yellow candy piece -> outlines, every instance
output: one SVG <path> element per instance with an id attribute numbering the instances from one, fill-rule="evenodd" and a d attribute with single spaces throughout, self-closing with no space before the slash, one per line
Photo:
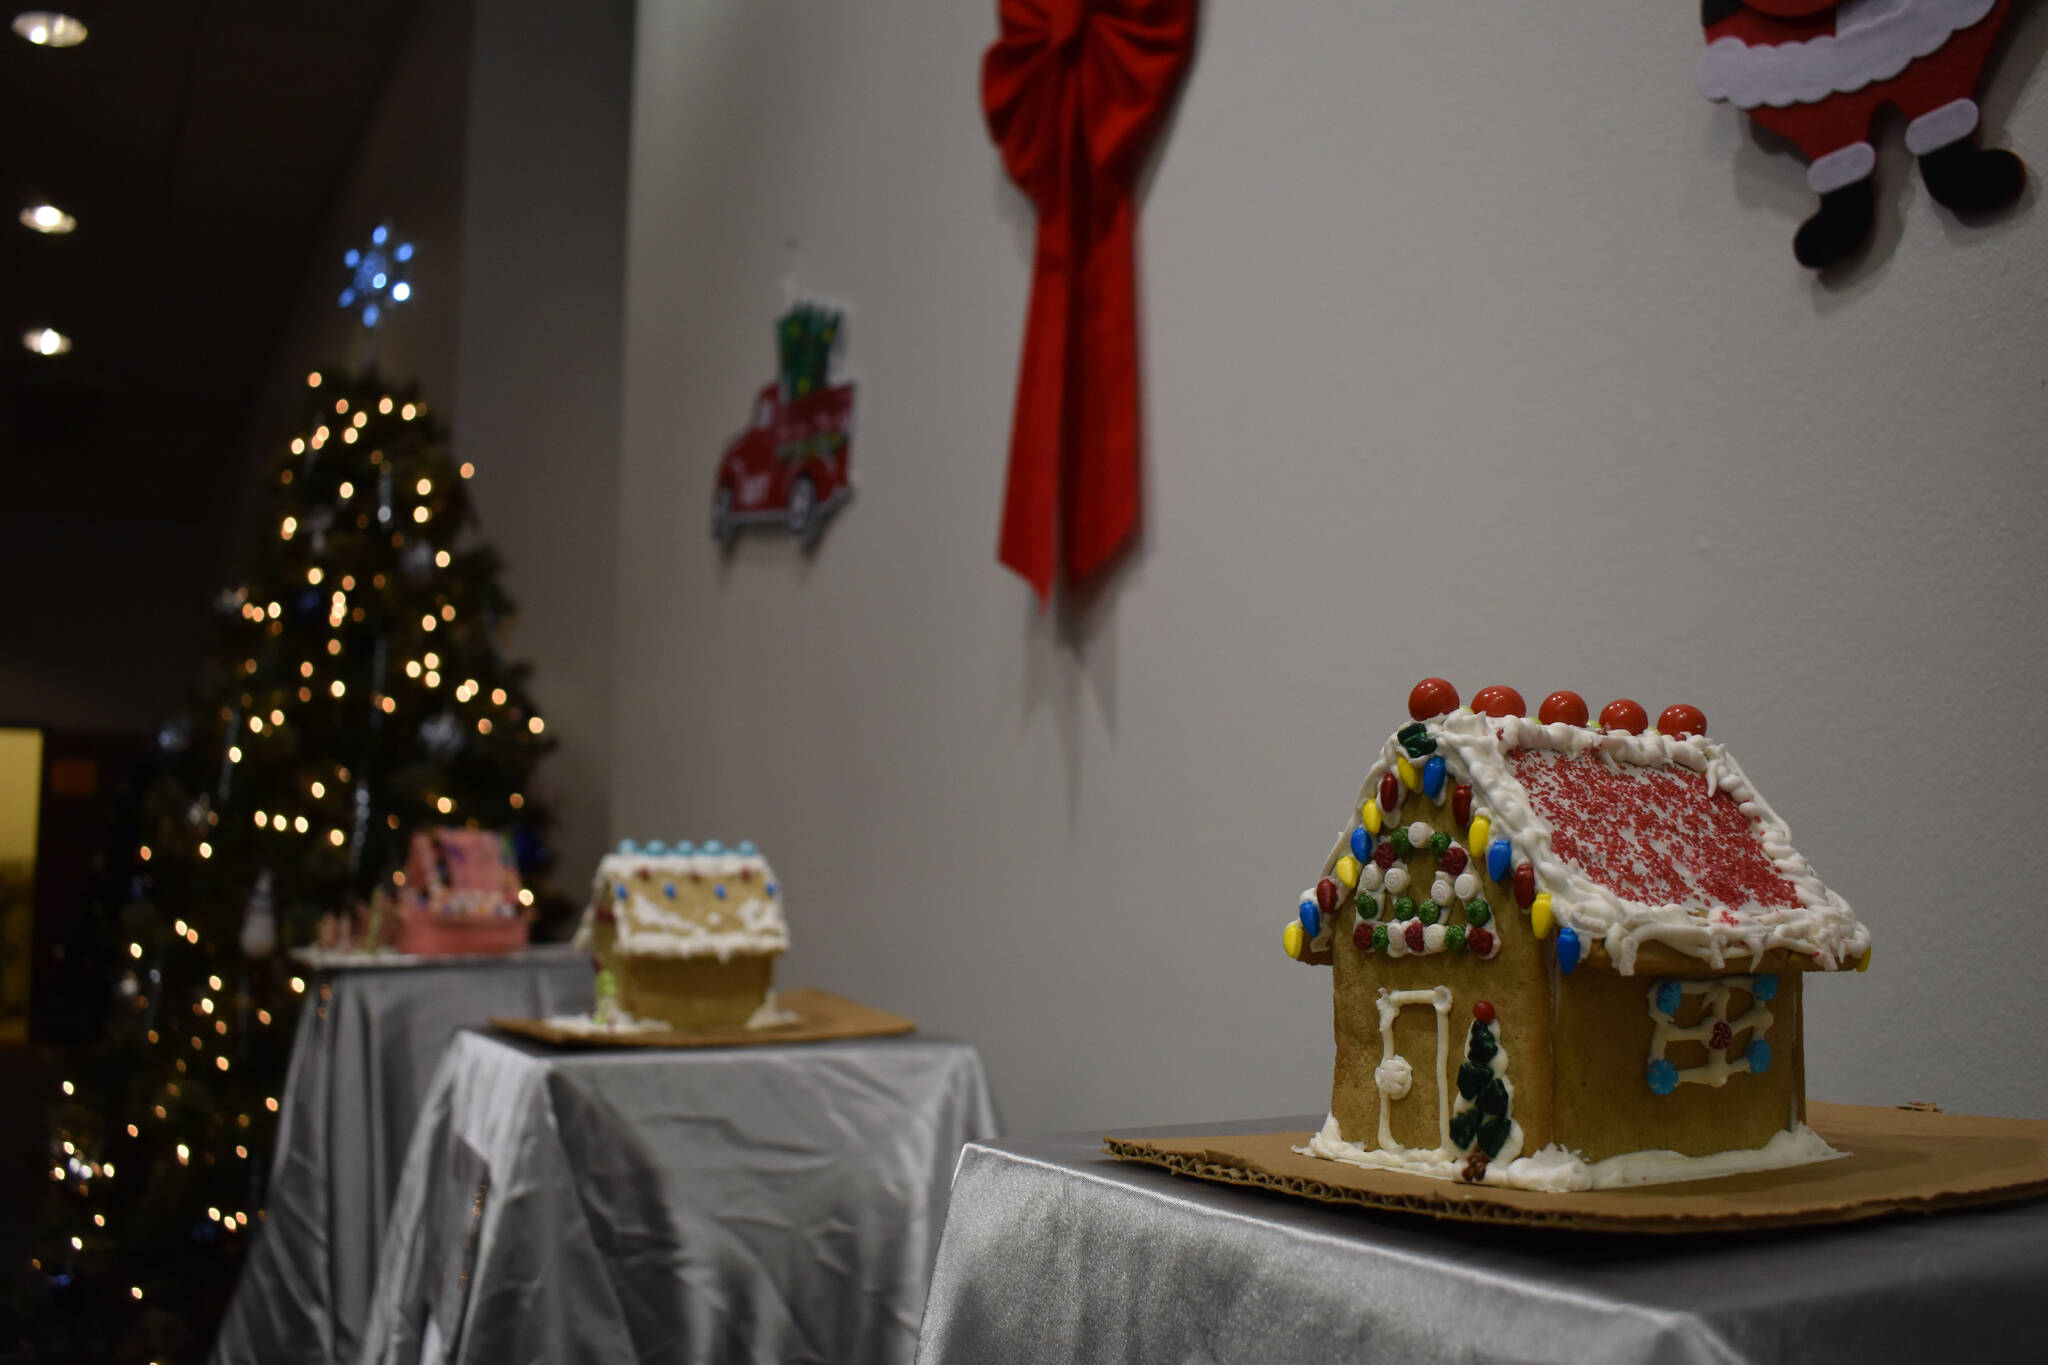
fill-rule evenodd
<path id="1" fill-rule="evenodd" d="M 1283 939 L 1286 952 L 1292 958 L 1298 961 L 1304 957 L 1307 951 L 1307 937 L 1303 925 L 1297 921 L 1290 921 L 1285 927 Z"/>
<path id="2" fill-rule="evenodd" d="M 1548 893 L 1538 893 L 1533 899 L 1530 909 L 1532 931 L 1539 940 L 1549 935 L 1553 922 L 1552 899 Z"/>
<path id="3" fill-rule="evenodd" d="M 1857 972 L 1866 972 L 1870 968 L 1874 947 L 1867 949 L 1858 962 L 1856 968 Z"/>
<path id="4" fill-rule="evenodd" d="M 1347 854 L 1339 859 L 1333 870 L 1333 875 L 1340 885 L 1349 891 L 1355 888 L 1361 868 L 1360 864 L 1356 858 Z"/>
<path id="5" fill-rule="evenodd" d="M 1420 785 L 1420 778 L 1416 769 L 1404 755 L 1396 754 L 1397 771 L 1402 784 L 1411 790 L 1418 789 Z"/>
<path id="6" fill-rule="evenodd" d="M 1381 828 L 1382 818 L 1376 798 L 1368 797 L 1360 809 L 1362 823 L 1370 834 L 1377 836 Z"/>
<path id="7" fill-rule="evenodd" d="M 1490 822 L 1486 816 L 1480 815 L 1474 817 L 1469 828 L 1469 842 L 1468 851 L 1474 863 L 1483 870 L 1488 849 L 1491 830 Z"/>

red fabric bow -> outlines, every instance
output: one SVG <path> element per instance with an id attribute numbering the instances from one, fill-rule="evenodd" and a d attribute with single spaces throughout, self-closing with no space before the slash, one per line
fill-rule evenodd
<path id="1" fill-rule="evenodd" d="M 1038 208 L 1036 259 L 1018 386 L 999 559 L 1031 583 L 1043 604 L 1051 591 L 1064 528 L 1064 558 L 1070 582 L 1085 578 L 1114 557 L 1136 524 L 1139 492 L 1139 388 L 1134 285 L 1132 179 L 1192 53 L 1196 0 L 999 0 L 1001 35 L 984 57 L 981 100 L 1007 171 Z"/>

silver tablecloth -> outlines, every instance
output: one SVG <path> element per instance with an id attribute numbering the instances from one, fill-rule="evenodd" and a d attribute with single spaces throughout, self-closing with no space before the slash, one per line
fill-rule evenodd
<path id="1" fill-rule="evenodd" d="M 915 1036 L 740 1048 L 561 1050 L 493 1035 L 462 1033 L 445 1054 L 410 1149 L 386 1240 L 362 1362 L 519 1362 L 907 1362 L 911 1360 L 956 1158 L 965 1141 L 994 1135 L 997 1123 L 979 1056 L 968 1044 Z"/>
<path id="2" fill-rule="evenodd" d="M 1792 1232 L 1673 1238 L 1590 1235 L 1448 1223 L 1337 1208 L 1113 1162 L 1091 1133 L 971 1145 L 963 1152 L 924 1323 L 919 1365 L 971 1362 L 1494 1362 L 1645 1362 L 1724 1365 L 1752 1361 L 2048 1360 L 2048 1201 Z M 1162 1135 L 1314 1129 L 1322 1115 L 1118 1133 Z"/>
<path id="3" fill-rule="evenodd" d="M 306 970 L 309 997 L 301 1014 L 284 1091 L 264 1217 L 214 1347 L 220 1365 L 326 1365 L 353 1360 L 368 1310 L 378 1248 L 414 1124 L 438 1058 L 459 1028 L 498 1016 L 541 1016 L 590 1008 L 594 984 L 588 955 L 561 947 L 536 949 L 505 957 L 436 963 L 407 959 L 388 965 Z"/>

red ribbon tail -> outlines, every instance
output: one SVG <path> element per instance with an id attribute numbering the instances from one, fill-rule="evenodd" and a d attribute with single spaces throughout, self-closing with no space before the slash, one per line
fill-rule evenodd
<path id="1" fill-rule="evenodd" d="M 1058 508 L 1060 503 L 1071 295 L 1063 224 L 1041 213 L 1032 289 L 1021 357 L 998 559 L 1032 585 L 1042 611 L 1052 591 L 1058 559 Z"/>
<path id="2" fill-rule="evenodd" d="M 1066 564 L 1070 581 L 1084 580 L 1111 561 L 1129 540 L 1137 524 L 1140 492 L 1140 390 L 1135 291 L 1133 212 L 1129 194 L 1120 187 L 1116 193 L 1097 192 L 1078 291 L 1077 349 L 1086 369 L 1075 376 L 1077 412 L 1062 486 Z"/>

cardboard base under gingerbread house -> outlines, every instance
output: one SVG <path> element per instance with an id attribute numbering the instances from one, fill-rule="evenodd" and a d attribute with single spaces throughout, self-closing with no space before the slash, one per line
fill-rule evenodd
<path id="1" fill-rule="evenodd" d="M 2048 1196 L 2048 1122 L 1812 1103 L 1806 1121 L 1845 1157 L 1805 1165 L 1686 1182 L 1571 1193 L 1547 1193 L 1450 1182 L 1400 1172 L 1360 1167 L 1297 1153 L 1311 1135 L 1307 1132 L 1159 1139 L 1104 1138 L 1107 1150 L 1121 1160 L 1152 1164 L 1199 1179 L 1257 1187 L 1318 1201 L 1467 1221 L 1531 1224 L 1594 1232 L 1691 1233 L 1848 1222 L 1902 1212 L 1922 1212 Z"/>

